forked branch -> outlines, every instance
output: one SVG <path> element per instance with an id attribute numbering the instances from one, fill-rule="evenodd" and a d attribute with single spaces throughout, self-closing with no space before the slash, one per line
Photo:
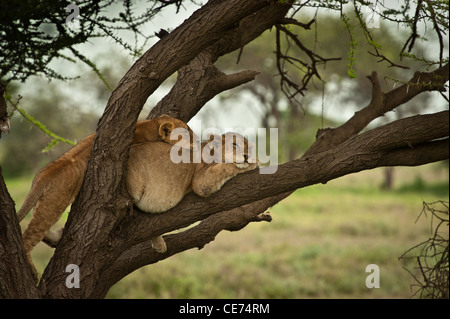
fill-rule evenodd
<path id="1" fill-rule="evenodd" d="M 278 72 L 281 78 L 280 83 L 281 91 L 290 99 L 295 99 L 298 94 L 303 96 L 309 83 L 314 77 L 321 80 L 321 77 L 317 67 L 330 61 L 336 61 L 341 59 L 339 58 L 325 58 L 319 55 L 305 46 L 298 37 L 298 36 L 281 24 L 276 24 L 276 56 Z M 293 42 L 295 46 L 305 53 L 309 60 L 303 60 L 297 57 L 292 56 L 282 52 L 281 37 L 281 33 L 285 34 L 288 43 Z M 285 67 L 285 61 L 301 71 L 302 75 L 301 83 L 299 83 L 290 77 Z M 314 21 L 313 19 L 310 23 L 311 25 Z"/>
<path id="2" fill-rule="evenodd" d="M 379 84 L 377 73 L 374 72 L 368 77 L 372 84 L 372 98 L 369 104 L 364 108 L 356 113 L 345 123 L 338 128 L 323 130 L 324 134 L 319 135 L 316 141 L 308 150 L 305 154 L 306 156 L 314 153 L 323 151 L 328 149 L 343 142 L 362 131 L 367 125 L 375 119 L 394 109 L 400 105 L 410 100 L 419 94 L 426 91 L 445 91 L 445 84 L 449 79 L 449 65 L 447 64 L 431 72 L 416 72 L 412 78 L 401 86 L 392 90 L 387 93 L 383 93 Z"/>

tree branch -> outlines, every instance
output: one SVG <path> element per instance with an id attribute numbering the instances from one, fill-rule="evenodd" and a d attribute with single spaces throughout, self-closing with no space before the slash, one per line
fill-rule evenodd
<path id="1" fill-rule="evenodd" d="M 317 20 L 315 18 L 311 19 L 308 23 L 303 23 L 293 18 L 284 18 L 279 21 L 280 24 L 287 24 L 296 25 L 301 27 L 306 30 L 310 30 L 311 29 L 311 25 Z"/>
<path id="2" fill-rule="evenodd" d="M 441 160 L 448 159 L 449 157 L 449 140 L 447 137 L 446 139 L 434 141 L 416 145 L 413 147 L 405 147 L 394 150 L 382 156 L 379 162 L 379 166 L 416 166 L 434 162 Z"/>
<path id="3" fill-rule="evenodd" d="M 367 125 L 375 119 L 403 104 L 422 92 L 435 90 L 440 91 L 445 90 L 444 85 L 449 79 L 449 64 L 446 65 L 433 71 L 428 73 L 422 72 L 416 72 L 411 80 L 403 85 L 386 93 L 383 93 L 379 84 L 377 73 L 373 72 L 368 78 L 372 83 L 372 98 L 369 104 L 364 108 L 354 114 L 354 116 L 338 128 L 323 130 L 323 134 L 318 134 L 316 142 L 311 146 L 305 154 L 305 156 L 326 150 L 334 146 L 339 144 L 363 130 Z"/>
<path id="4" fill-rule="evenodd" d="M 322 80 L 317 68 L 318 65 L 323 64 L 329 61 L 340 60 L 340 58 L 324 58 L 306 47 L 300 40 L 297 35 L 292 32 L 280 24 L 276 24 L 276 55 L 278 72 L 281 78 L 280 83 L 281 89 L 288 99 L 294 99 L 299 94 L 303 96 L 309 83 L 314 76 L 321 80 Z M 281 46 L 280 31 L 282 31 L 286 36 L 288 43 L 290 38 L 294 42 L 297 47 L 306 54 L 310 61 L 303 61 L 295 57 L 287 56 L 289 55 L 281 53 Z M 304 73 L 301 81 L 301 85 L 290 79 L 284 67 L 283 59 L 293 65 L 303 73 Z M 289 88 L 293 88 L 293 92 L 289 92 Z"/>
<path id="5" fill-rule="evenodd" d="M 146 265 L 152 264 L 170 257 L 178 253 L 194 248 L 202 249 L 205 245 L 214 240 L 218 233 L 224 230 L 232 231 L 236 231 L 241 229 L 251 222 L 259 222 L 263 221 L 270 222 L 272 219 L 268 212 L 259 213 L 245 210 L 245 206 L 210 216 L 202 221 L 196 226 L 177 234 L 163 236 L 168 249 L 165 253 L 157 253 L 153 248 L 150 240 L 143 242 L 132 247 L 123 253 L 103 274 L 105 278 L 113 279 L 113 283 L 117 282 L 124 277 L 124 275 L 132 272 Z M 104 297 L 109 289 L 108 285 L 99 285 L 97 295 Z"/>

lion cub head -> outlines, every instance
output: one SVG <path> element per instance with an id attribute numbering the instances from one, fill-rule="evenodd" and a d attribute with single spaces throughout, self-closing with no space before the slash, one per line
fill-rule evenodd
<path id="1" fill-rule="evenodd" d="M 232 132 L 228 132 L 221 135 L 212 134 L 208 140 L 206 148 L 203 152 L 204 155 L 208 153 L 215 163 L 231 163 L 240 169 L 246 169 L 252 167 L 259 167 L 259 162 L 256 158 L 256 148 L 254 144 L 250 142 L 243 136 L 238 133 Z"/>

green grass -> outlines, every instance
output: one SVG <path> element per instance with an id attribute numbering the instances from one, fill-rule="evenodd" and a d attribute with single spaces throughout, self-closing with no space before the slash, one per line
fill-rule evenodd
<path id="1" fill-rule="evenodd" d="M 422 201 L 430 202 L 449 198 L 448 170 L 439 164 L 414 168 L 395 168 L 395 189 L 391 191 L 381 190 L 382 169 L 353 174 L 324 185 L 317 185 L 299 190 L 270 210 L 274 221 L 270 223 L 252 223 L 239 232 L 221 232 L 213 242 L 201 250 L 190 250 L 158 263 L 139 269 L 125 278 L 110 290 L 107 298 L 410 298 L 412 294 L 410 286 L 413 281 L 404 267 L 412 269 L 411 261 L 398 261 L 399 257 L 409 248 L 427 239 L 430 235 L 430 220 L 423 218 L 416 220 L 422 208 Z M 380 289 L 368 289 L 365 285 L 366 276 L 365 269 L 368 264 L 377 264 L 380 269 Z M 13 197 L 19 203 L 28 190 L 31 180 L 10 180 L 7 184 Z M 32 253 L 38 269 L 42 272 L 52 253 L 52 249 L 40 243 Z"/>

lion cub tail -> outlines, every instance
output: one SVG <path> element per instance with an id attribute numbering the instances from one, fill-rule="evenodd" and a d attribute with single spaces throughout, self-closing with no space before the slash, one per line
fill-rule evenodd
<path id="1" fill-rule="evenodd" d="M 38 200 L 39 200 L 43 193 L 43 187 L 35 187 L 34 182 L 33 184 L 30 191 L 26 197 L 22 206 L 17 213 L 18 215 L 19 222 L 21 222 L 30 211 L 36 204 Z"/>

